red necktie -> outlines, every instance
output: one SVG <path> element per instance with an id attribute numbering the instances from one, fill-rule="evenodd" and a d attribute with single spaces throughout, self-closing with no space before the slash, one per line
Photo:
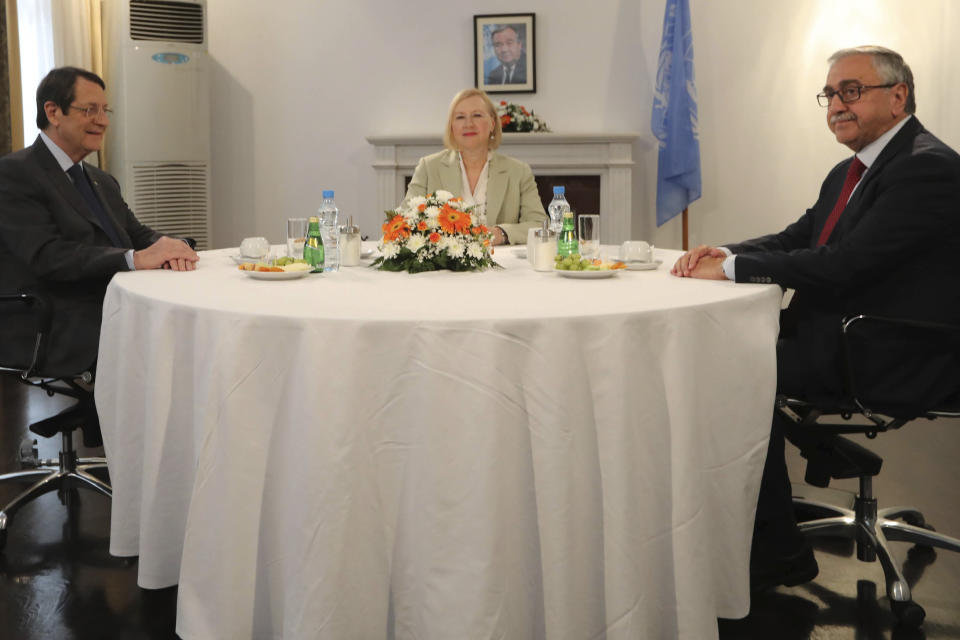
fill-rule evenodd
<path id="1" fill-rule="evenodd" d="M 864 165 L 856 155 L 849 167 L 847 175 L 838 199 L 823 228 L 817 242 L 817 246 L 821 246 L 825 244 L 829 238 L 841 214 L 845 208 L 855 187 L 866 169 L 866 165 Z"/>

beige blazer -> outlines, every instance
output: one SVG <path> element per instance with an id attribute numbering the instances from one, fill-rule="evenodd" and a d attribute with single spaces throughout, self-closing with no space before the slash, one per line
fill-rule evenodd
<path id="1" fill-rule="evenodd" d="M 486 213 L 488 227 L 499 226 L 508 237 L 510 244 L 525 244 L 528 228 L 539 228 L 546 217 L 531 169 L 527 164 L 493 151 L 488 162 L 487 200 Z M 442 189 L 462 198 L 462 176 L 458 152 L 450 150 L 445 150 L 420 159 L 406 193 L 404 200 L 419 196 L 424 196 Z"/>

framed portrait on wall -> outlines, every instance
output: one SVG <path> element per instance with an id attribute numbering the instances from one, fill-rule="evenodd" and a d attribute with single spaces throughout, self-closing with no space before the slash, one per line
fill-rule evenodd
<path id="1" fill-rule="evenodd" d="M 512 14 L 474 15 L 475 68 L 475 86 L 489 93 L 532 93 L 536 91 L 535 40 L 535 13 L 516 13 Z"/>

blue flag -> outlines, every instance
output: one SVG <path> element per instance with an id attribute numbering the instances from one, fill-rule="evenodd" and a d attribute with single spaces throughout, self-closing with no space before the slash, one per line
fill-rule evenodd
<path id="1" fill-rule="evenodd" d="M 688 0 L 667 0 L 659 59 L 651 122 L 652 132 L 659 142 L 656 218 L 658 227 L 673 218 L 701 196 L 701 179 L 696 92 L 694 81 L 693 48 Z"/>

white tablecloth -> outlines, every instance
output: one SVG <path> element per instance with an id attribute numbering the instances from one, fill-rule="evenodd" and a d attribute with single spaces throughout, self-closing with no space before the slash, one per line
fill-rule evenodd
<path id="1" fill-rule="evenodd" d="M 113 487 L 111 553 L 139 556 L 139 584 L 147 589 L 179 584 L 177 631 L 185 639 L 284 638 L 551 639 L 717 637 L 716 617 L 742 617 L 749 610 L 748 563 L 751 532 L 775 389 L 775 351 L 780 293 L 776 287 L 677 279 L 667 273 L 677 253 L 657 251 L 666 263 L 656 272 L 626 272 L 605 280 L 573 280 L 533 271 L 509 249 L 496 253 L 503 271 L 407 275 L 356 268 L 284 282 L 255 281 L 236 270 L 226 250 L 203 253 L 198 271 L 125 273 L 115 276 L 106 294 L 96 392 Z"/>

